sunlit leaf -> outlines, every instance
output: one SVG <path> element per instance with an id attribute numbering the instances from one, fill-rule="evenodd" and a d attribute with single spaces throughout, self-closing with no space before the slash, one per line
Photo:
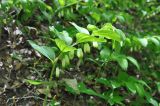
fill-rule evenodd
<path id="1" fill-rule="evenodd" d="M 152 37 L 150 37 L 149 40 L 151 40 L 157 47 L 158 45 L 159 47 L 160 43 L 156 38 Z"/>
<path id="2" fill-rule="evenodd" d="M 72 39 L 69 35 L 67 31 L 64 31 L 60 32 L 53 27 L 55 26 L 51 26 L 50 25 L 49 30 L 55 34 L 58 38 L 64 41 L 66 42 L 64 43 L 68 43 L 66 44 L 71 45 L 72 41 Z M 52 36 L 54 37 L 53 34 Z"/>
<path id="3" fill-rule="evenodd" d="M 39 52 L 52 61 L 54 60 L 55 56 L 55 49 L 51 47 L 45 46 L 40 46 L 38 45 L 34 42 L 30 40 L 27 41 L 30 43 L 30 44 L 35 50 Z"/>
<path id="4" fill-rule="evenodd" d="M 40 85 L 44 83 L 43 81 L 31 80 L 27 80 L 25 81 L 33 85 Z"/>
<path id="5" fill-rule="evenodd" d="M 127 56 L 127 58 L 131 63 L 132 61 L 132 65 L 133 64 L 137 67 L 138 71 L 140 68 L 138 63 L 136 59 L 132 58 L 134 57 Z"/>
<path id="6" fill-rule="evenodd" d="M 148 44 L 148 42 L 146 38 L 140 38 L 138 39 L 142 46 L 146 47 Z"/>
<path id="7" fill-rule="evenodd" d="M 89 31 L 88 30 L 84 28 L 79 26 L 76 24 L 72 22 L 70 22 L 80 33 L 89 34 Z"/>
<path id="8" fill-rule="evenodd" d="M 95 36 L 99 36 L 104 37 L 108 39 L 116 40 L 117 41 L 121 41 L 121 37 L 115 32 L 111 30 L 105 29 L 98 29 L 100 30 L 93 31 L 93 33 Z"/>
<path id="9" fill-rule="evenodd" d="M 59 39 L 55 39 L 56 44 L 61 51 L 63 52 L 67 52 L 71 51 L 76 50 L 76 48 L 71 46 L 68 46 L 63 40 Z"/>
<path id="10" fill-rule="evenodd" d="M 101 38 L 97 38 L 93 36 L 87 34 L 81 33 L 77 33 L 76 35 L 77 43 L 88 42 L 105 42 L 105 40 Z"/>
<path id="11" fill-rule="evenodd" d="M 120 58 L 119 57 L 118 62 L 122 69 L 127 70 L 128 66 L 128 62 L 126 58 Z"/>
<path id="12" fill-rule="evenodd" d="M 87 27 L 87 29 L 91 31 L 98 30 L 98 28 L 94 25 L 89 24 Z"/>

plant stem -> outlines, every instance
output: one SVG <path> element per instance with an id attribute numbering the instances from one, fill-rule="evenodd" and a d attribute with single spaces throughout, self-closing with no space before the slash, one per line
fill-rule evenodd
<path id="1" fill-rule="evenodd" d="M 49 78 L 49 82 L 53 81 L 52 80 L 52 79 L 54 72 L 55 67 L 57 62 L 59 58 L 62 54 L 62 51 L 58 56 L 58 58 L 57 56 L 53 62 L 52 60 L 52 68 L 51 73 Z M 49 84 L 46 89 L 46 93 L 45 98 L 43 104 L 43 106 L 46 106 L 47 104 L 47 98 L 50 91 L 51 87 Z"/>
<path id="2" fill-rule="evenodd" d="M 43 104 L 43 106 L 46 106 L 47 104 L 47 98 L 50 91 L 51 87 L 49 84 L 46 89 L 46 93 L 45 98 Z M 52 77 L 54 72 L 55 65 L 58 59 L 56 58 L 54 62 L 52 62 L 52 68 L 49 80 L 50 83 L 52 81 Z"/>

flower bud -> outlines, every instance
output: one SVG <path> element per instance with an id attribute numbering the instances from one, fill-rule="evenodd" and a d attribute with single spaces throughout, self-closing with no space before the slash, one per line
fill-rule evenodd
<path id="1" fill-rule="evenodd" d="M 98 42 L 93 42 L 93 47 L 98 48 Z"/>
<path id="2" fill-rule="evenodd" d="M 72 59 L 74 58 L 74 50 L 73 50 L 69 52 L 69 58 Z"/>
<path id="3" fill-rule="evenodd" d="M 80 48 L 78 49 L 77 50 L 77 54 L 78 58 L 83 58 L 83 52 L 81 48 Z"/>
<path id="4" fill-rule="evenodd" d="M 64 57 L 66 65 L 69 65 L 70 63 L 68 55 L 64 55 L 66 56 Z"/>
<path id="5" fill-rule="evenodd" d="M 60 72 L 60 71 L 59 67 L 56 67 L 56 77 L 59 78 Z"/>
<path id="6" fill-rule="evenodd" d="M 87 42 L 85 45 L 84 43 L 84 52 L 86 53 L 90 53 L 90 46 Z"/>

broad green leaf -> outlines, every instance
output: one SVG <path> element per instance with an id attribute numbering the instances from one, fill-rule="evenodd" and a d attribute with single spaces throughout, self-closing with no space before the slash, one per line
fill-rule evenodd
<path id="1" fill-rule="evenodd" d="M 135 94 L 136 92 L 136 88 L 134 84 L 134 82 L 127 82 L 129 81 L 125 82 L 126 87 L 133 93 Z"/>
<path id="2" fill-rule="evenodd" d="M 91 31 L 98 30 L 98 28 L 94 25 L 89 24 L 87 27 L 87 29 Z"/>
<path id="3" fill-rule="evenodd" d="M 120 39 L 125 37 L 125 36 L 122 32 L 122 31 L 117 29 L 109 23 L 108 23 L 104 25 L 101 29 L 93 31 L 93 35 L 97 36 L 101 36 L 106 38 L 109 39 L 115 40 L 119 42 L 122 40 Z"/>
<path id="4" fill-rule="evenodd" d="M 64 41 L 69 45 L 71 45 L 72 41 L 72 39 L 69 35 L 67 31 L 64 31 L 60 32 L 53 27 L 55 26 L 51 26 L 50 25 L 49 30 L 55 34 L 58 38 Z M 52 35 L 52 34 L 51 33 L 51 35 Z M 54 36 L 53 37 L 54 39 Z"/>
<path id="5" fill-rule="evenodd" d="M 150 37 L 149 40 L 151 40 L 157 47 L 158 45 L 159 47 L 160 43 L 156 38 L 152 37 Z"/>
<path id="6" fill-rule="evenodd" d="M 106 98 L 102 95 L 97 93 L 93 90 L 92 89 L 88 89 L 84 84 L 84 82 L 83 84 L 82 82 L 78 84 L 78 88 L 80 92 L 86 94 L 100 97 L 101 98 L 105 99 Z"/>
<path id="7" fill-rule="evenodd" d="M 148 44 L 148 42 L 146 38 L 140 38 L 138 39 L 142 46 L 146 47 Z"/>
<path id="8" fill-rule="evenodd" d="M 77 81 L 76 79 L 63 79 L 68 86 L 72 88 L 75 92 L 79 94 L 79 91 Z"/>
<path id="9" fill-rule="evenodd" d="M 59 38 L 63 40 L 69 45 L 71 45 L 72 41 L 72 39 L 69 35 L 68 32 L 64 31 L 59 33 L 62 35 L 60 36 L 59 34 Z"/>
<path id="10" fill-rule="evenodd" d="M 158 39 L 160 42 L 160 36 L 152 36 Z"/>
<path id="11" fill-rule="evenodd" d="M 125 18 L 121 15 L 117 15 L 117 20 L 118 18 L 121 23 L 125 22 Z"/>
<path id="12" fill-rule="evenodd" d="M 106 86 L 110 86 L 111 85 L 109 81 L 105 78 L 100 78 L 95 80 L 97 81 L 95 82 L 103 84 Z"/>
<path id="13" fill-rule="evenodd" d="M 117 88 L 121 86 L 121 83 L 118 81 L 111 80 L 111 85 L 113 89 Z"/>
<path id="14" fill-rule="evenodd" d="M 93 34 L 96 36 L 106 37 L 104 38 L 115 40 L 120 42 L 121 41 L 121 37 L 115 32 L 111 30 L 105 29 L 107 30 L 103 29 L 98 29 L 100 30 L 93 31 Z"/>
<path id="15" fill-rule="evenodd" d="M 105 42 L 105 39 L 101 38 L 97 38 L 93 36 L 87 34 L 81 33 L 77 33 L 76 35 L 77 43 L 88 42 Z"/>
<path id="16" fill-rule="evenodd" d="M 153 99 L 151 95 L 147 92 L 145 95 L 148 102 L 152 104 L 154 106 L 159 106 L 157 101 L 154 99 Z"/>
<path id="17" fill-rule="evenodd" d="M 160 105 L 158 105 L 158 103 L 155 99 L 151 98 L 146 99 L 149 100 L 147 101 L 153 105 L 153 106 L 160 106 Z"/>
<path id="18" fill-rule="evenodd" d="M 145 95 L 145 92 L 143 86 L 140 84 L 135 83 L 137 84 L 135 84 L 138 94 L 142 97 L 146 96 Z"/>
<path id="19" fill-rule="evenodd" d="M 120 65 L 123 70 L 127 70 L 128 66 L 128 62 L 126 58 L 119 58 L 118 61 L 119 66 Z"/>
<path id="20" fill-rule="evenodd" d="M 139 83 L 144 85 L 145 86 L 150 90 L 152 89 L 147 85 L 147 83 L 145 81 L 141 80 L 137 80 L 138 83 L 139 81 Z"/>
<path id="21" fill-rule="evenodd" d="M 132 58 L 134 57 L 127 56 L 127 58 L 131 63 L 132 61 L 132 65 L 133 64 L 137 67 L 138 71 L 140 68 L 138 63 L 136 59 Z"/>
<path id="22" fill-rule="evenodd" d="M 115 92 L 112 92 L 109 96 L 109 100 L 108 101 L 110 105 L 113 105 L 117 103 L 117 104 L 121 104 L 123 106 L 125 104 L 122 103 L 123 99 L 123 97 L 121 96 L 119 96 L 119 94 Z"/>
<path id="23" fill-rule="evenodd" d="M 128 66 L 128 62 L 125 55 L 123 55 L 116 53 L 112 53 L 111 58 L 112 60 L 117 61 L 120 66 L 123 70 L 127 70 Z"/>
<path id="24" fill-rule="evenodd" d="M 127 80 L 129 77 L 127 73 L 123 71 L 119 71 L 118 78 L 119 81 L 127 81 Z"/>
<path id="25" fill-rule="evenodd" d="M 70 22 L 80 33 L 89 34 L 89 31 L 88 30 L 84 28 L 79 26 L 72 22 Z"/>
<path id="26" fill-rule="evenodd" d="M 40 46 L 38 45 L 34 42 L 30 40 L 28 40 L 28 41 L 33 48 L 37 51 L 39 52 L 52 61 L 54 60 L 55 56 L 55 52 L 54 48 L 46 46 Z"/>
<path id="27" fill-rule="evenodd" d="M 59 49 L 63 52 L 67 52 L 71 51 L 76 50 L 76 48 L 71 46 L 66 45 L 66 44 L 63 40 L 59 39 L 55 39 L 55 42 Z"/>
<path id="28" fill-rule="evenodd" d="M 114 30 L 120 35 L 122 40 L 124 41 L 126 38 L 125 34 L 121 31 L 123 30 L 118 29 Z"/>
<path id="29" fill-rule="evenodd" d="M 155 83 L 157 84 L 158 91 L 160 92 L 160 82 Z"/>
<path id="30" fill-rule="evenodd" d="M 60 5 L 63 6 L 65 5 L 65 0 L 58 0 Z"/>
<path id="31" fill-rule="evenodd" d="M 105 60 L 109 58 L 110 54 L 111 54 L 109 49 L 107 48 L 105 48 L 101 50 L 100 53 L 100 57 Z"/>
<path id="32" fill-rule="evenodd" d="M 105 29 L 106 31 L 106 29 L 114 31 L 116 29 L 111 23 L 108 23 L 104 24 L 104 26 L 100 29 Z"/>
<path id="33" fill-rule="evenodd" d="M 96 13 L 97 12 L 93 12 L 90 14 L 93 19 L 97 21 L 95 22 L 99 22 L 101 18 L 100 14 Z"/>

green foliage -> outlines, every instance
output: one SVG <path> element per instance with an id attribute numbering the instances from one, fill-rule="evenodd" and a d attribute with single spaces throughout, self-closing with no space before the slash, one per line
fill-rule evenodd
<path id="1" fill-rule="evenodd" d="M 122 2 L 121 0 L 53 0 L 49 1 L 35 0 L 2 0 L 0 7 L 0 27 L 5 26 L 9 26 L 13 19 L 15 22 L 15 26 L 20 28 L 24 34 L 32 48 L 50 60 L 52 63 L 48 62 L 48 70 L 50 74 L 50 78 L 40 78 L 46 81 L 32 80 L 27 80 L 25 81 L 33 85 L 46 85 L 46 96 L 45 103 L 47 100 L 47 96 L 53 88 L 53 79 L 59 85 L 57 89 L 65 90 L 65 92 L 78 96 L 90 95 L 94 97 L 95 102 L 100 102 L 104 105 L 138 105 L 151 105 L 158 106 L 160 101 L 159 96 L 155 95 L 160 92 L 160 80 L 159 76 L 160 62 L 160 31 L 159 27 L 160 17 L 160 8 L 158 0 L 128 0 Z M 27 27 L 34 27 L 37 31 L 37 35 L 33 34 L 26 30 Z M 53 106 L 61 104 L 54 99 L 53 99 L 49 105 Z M 52 91 L 60 97 L 62 92 L 59 94 L 58 90 Z M 15 15 L 10 15 L 11 10 L 15 10 Z M 33 36 L 38 36 L 38 40 Z M 40 42 L 35 43 L 35 39 Z M 87 97 L 85 101 L 90 101 Z M 49 70 L 51 66 L 53 70 Z M 38 45 L 37 43 L 42 44 L 44 45 Z M 74 73 L 77 73 L 75 78 Z M 69 72 L 69 77 L 67 76 Z M 69 70 L 73 69 L 73 71 Z"/>
<path id="2" fill-rule="evenodd" d="M 30 41 L 28 41 L 32 47 L 43 55 L 45 56 L 52 61 L 55 59 L 55 52 L 54 48 L 46 46 L 40 46 L 36 44 L 32 41 L 28 40 Z"/>

